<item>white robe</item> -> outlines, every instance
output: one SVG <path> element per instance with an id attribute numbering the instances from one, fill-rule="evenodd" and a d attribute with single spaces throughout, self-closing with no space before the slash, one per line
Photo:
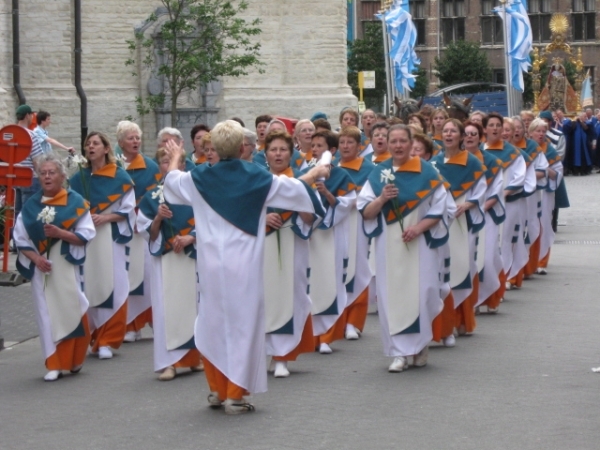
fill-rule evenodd
<path id="1" fill-rule="evenodd" d="M 563 175 L 563 165 L 561 161 L 558 161 L 549 167 L 557 172 L 557 178 L 553 180 L 546 178 L 547 183 L 545 188 L 541 192 L 542 199 L 541 216 L 540 220 L 541 224 L 540 259 L 544 258 L 548 253 L 554 241 L 555 235 L 552 225 L 552 215 L 555 204 L 555 191 L 561 182 Z"/>
<path id="2" fill-rule="evenodd" d="M 116 312 L 120 309 L 128 298 L 130 289 L 127 268 L 128 257 L 126 253 L 126 244 L 120 244 L 113 241 L 111 231 L 112 223 L 108 222 L 98 227 L 98 235 L 90 244 L 87 249 L 86 261 L 84 265 L 87 274 L 93 273 L 93 276 L 88 275 L 86 286 L 86 292 L 93 288 L 92 283 L 103 283 L 98 277 L 97 272 L 93 270 L 93 260 L 96 259 L 96 264 L 108 264 L 103 256 L 106 252 L 102 249 L 96 253 L 97 246 L 110 246 L 110 253 L 112 253 L 112 269 L 113 303 L 112 308 L 102 308 L 90 307 L 88 313 L 90 332 L 101 327 L 113 317 Z M 104 211 L 100 215 L 117 213 L 127 215 L 126 219 L 116 223 L 121 235 L 126 236 L 131 235 L 135 222 L 135 195 L 132 189 Z M 99 236 L 103 236 L 103 243 L 98 240 Z"/>
<path id="3" fill-rule="evenodd" d="M 45 275 L 36 266 L 31 282 L 32 294 L 36 309 L 36 319 L 39 330 L 42 350 L 45 360 L 56 352 L 57 344 L 62 340 L 59 336 L 66 337 L 65 330 L 74 324 L 77 325 L 83 316 L 88 310 L 89 303 L 82 288 L 84 282 L 83 265 L 74 265 L 66 261 L 60 253 L 61 241 L 52 246 L 49 260 L 53 261 L 53 271 L 49 277 L 55 278 L 57 282 L 70 284 L 64 288 L 76 293 L 76 297 L 47 299 L 45 293 Z M 79 219 L 71 230 L 88 241 L 94 238 L 96 233 L 90 213 L 88 211 Z M 16 221 L 13 237 L 16 247 L 35 248 L 24 226 L 21 214 Z M 69 245 L 69 253 L 75 259 L 81 259 L 85 254 L 85 246 Z M 28 268 L 31 262 L 21 251 L 18 257 L 21 264 Z M 67 272 L 72 270 L 72 274 Z"/>
<path id="4" fill-rule="evenodd" d="M 347 298 L 344 259 L 348 256 L 349 234 L 349 216 L 356 203 L 356 191 L 350 191 L 344 195 L 336 198 L 338 202 L 335 206 L 329 206 L 325 217 L 321 223 L 315 223 L 313 227 L 315 228 L 309 244 L 311 248 L 310 257 L 311 280 L 310 295 L 313 302 L 313 332 L 315 336 L 323 335 L 332 327 L 343 312 L 347 304 Z M 316 257 L 321 239 L 326 239 L 329 244 L 333 243 L 329 248 L 334 247 L 334 265 L 324 264 L 324 260 Z M 321 315 L 318 306 L 325 302 L 329 306 L 332 302 L 331 293 L 335 290 L 338 313 Z M 324 292 L 319 288 L 320 284 L 315 281 L 317 276 L 324 278 L 329 285 L 327 293 L 324 299 Z M 326 230 L 317 226 L 326 227 Z"/>
<path id="5" fill-rule="evenodd" d="M 523 242 L 523 231 L 521 221 L 522 209 L 518 203 L 525 200 L 522 198 L 511 202 L 505 201 L 505 210 L 506 218 L 501 227 L 501 253 L 504 273 L 510 278 L 511 267 L 515 256 L 514 253 L 519 239 Z M 526 174 L 526 164 L 524 158 L 518 156 L 503 172 L 503 190 L 510 186 L 515 188 L 510 194 L 516 194 L 522 192 Z"/>
<path id="6" fill-rule="evenodd" d="M 423 234 L 409 244 L 409 259 L 399 267 L 390 267 L 387 263 L 390 253 L 397 252 L 398 248 L 405 245 L 395 238 L 393 245 L 390 233 L 394 233 L 396 238 L 402 234 L 398 223 L 387 225 L 379 213 L 382 229 L 381 235 L 375 237 L 377 282 L 377 294 L 382 341 L 385 355 L 392 357 L 416 355 L 433 339 L 432 322 L 443 309 L 443 301 L 440 295 L 439 250 L 429 248 Z M 404 227 L 417 223 L 428 215 L 444 218 L 429 230 L 433 239 L 442 239 L 447 235 L 446 212 L 446 190 L 441 183 L 435 191 L 414 210 L 404 218 Z M 408 334 L 391 334 L 389 321 L 390 308 L 394 309 L 394 303 L 417 300 L 403 298 L 410 293 L 418 296 L 418 313 L 420 332 Z M 408 270 L 413 271 L 418 275 L 409 279 L 404 289 L 393 292 L 388 291 L 388 277 L 397 277 Z M 368 181 L 363 187 L 358 198 L 357 207 L 361 210 L 376 197 Z M 370 234 L 377 228 L 378 218 L 364 221 L 365 232 Z"/>
<path id="7" fill-rule="evenodd" d="M 265 340 L 265 319 L 263 285 L 264 233 L 253 236 L 234 226 L 213 210 L 198 191 L 189 172 L 172 171 L 165 177 L 164 192 L 166 202 L 193 206 L 196 228 L 201 231 L 197 236 L 197 270 L 199 278 L 199 309 L 195 329 L 196 346 L 205 357 L 232 382 L 252 393 L 267 392 L 267 376 Z M 262 210 L 258 230 L 266 229 L 266 206 L 280 209 L 314 213 L 313 205 L 304 184 L 297 179 L 273 176 L 272 184 L 264 205 L 251 205 Z"/>
<path id="8" fill-rule="evenodd" d="M 282 247 L 284 242 L 288 240 L 293 248 L 293 254 L 281 254 L 282 267 L 290 267 L 293 279 L 291 289 L 292 298 L 291 315 L 283 320 L 291 319 L 293 324 L 293 334 L 271 333 L 267 327 L 266 342 L 267 356 L 285 356 L 296 348 L 300 342 L 308 318 L 311 312 L 311 301 L 308 292 L 309 246 L 308 241 L 294 233 L 290 227 L 286 227 L 279 230 Z M 273 302 L 277 302 L 278 298 L 268 298 L 269 291 L 268 286 L 269 280 L 278 275 L 279 271 L 279 255 L 277 249 L 277 233 L 273 232 L 265 238 L 265 242 L 272 241 L 267 247 L 265 254 L 265 301 L 267 320 L 267 324 L 275 321 L 269 315 L 269 306 Z M 304 237 L 309 237 L 311 230 L 311 226 L 305 224 L 299 216 L 295 216 L 290 220 L 290 224 L 295 224 Z M 274 308 L 279 312 L 282 308 Z"/>
<path id="9" fill-rule="evenodd" d="M 483 266 L 480 272 L 479 289 L 478 300 L 476 306 L 478 306 L 484 302 L 501 287 L 499 277 L 503 268 L 500 250 L 500 225 L 495 223 L 490 212 L 493 211 L 497 217 L 502 217 L 505 213 L 503 190 L 503 173 L 501 168 L 487 188 L 485 195 L 485 201 L 494 197 L 498 198 L 496 204 L 485 213 L 484 239 L 479 244 L 484 246 L 483 257 Z M 480 258 L 479 251 L 478 258 Z"/>
<path id="10" fill-rule="evenodd" d="M 151 254 L 149 259 L 151 270 L 150 286 L 152 307 L 154 362 L 154 372 L 160 372 L 181 360 L 191 349 L 169 349 L 174 337 L 183 336 L 178 342 L 181 346 L 194 336 L 194 319 L 197 314 L 197 293 L 195 261 L 182 252 L 178 254 L 172 251 L 168 258 L 172 261 L 176 259 L 177 265 L 180 270 L 170 274 L 169 279 L 164 280 L 163 263 L 165 256 L 155 256 Z M 162 234 L 159 232 L 157 239 L 150 241 L 150 237 L 147 231 L 153 221 L 139 209 L 137 217 L 137 228 L 139 232 L 149 243 L 149 248 L 154 252 L 159 252 L 162 242 Z M 168 317 L 178 323 L 177 336 L 172 336 L 168 340 Z M 167 282 L 174 287 L 181 286 L 177 294 L 166 298 L 164 294 L 164 289 Z"/>

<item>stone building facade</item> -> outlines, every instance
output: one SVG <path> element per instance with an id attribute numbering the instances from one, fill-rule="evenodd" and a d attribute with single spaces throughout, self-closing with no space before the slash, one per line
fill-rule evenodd
<path id="1" fill-rule="evenodd" d="M 315 111 L 324 111 L 335 122 L 341 109 L 346 106 L 357 106 L 347 82 L 346 41 L 346 0 L 310 0 L 302 2 L 291 0 L 251 0 L 246 14 L 248 19 L 260 17 L 262 33 L 257 39 L 262 43 L 261 55 L 265 73 L 252 72 L 249 76 L 224 80 L 181 100 L 181 127 L 185 136 L 196 120 L 204 120 L 213 125 L 219 120 L 234 116 L 241 117 L 252 130 L 255 116 L 267 113 L 297 118 L 310 117 Z M 130 55 L 126 41 L 134 37 L 134 29 L 144 27 L 144 21 L 161 3 L 155 0 L 99 1 L 82 1 L 82 84 L 88 99 L 88 127 L 114 136 L 117 122 L 131 116 L 141 125 L 144 133 L 144 151 L 154 151 L 157 128 L 165 124 L 164 115 L 152 114 L 137 118 L 135 98 L 156 87 L 147 74 L 134 78 L 125 63 Z M 30 107 L 50 111 L 54 119 L 49 134 L 66 144 L 78 146 L 80 139 L 80 101 L 74 86 L 74 0 L 19 0 L 21 86 Z M 14 112 L 18 102 L 13 85 L 13 55 L 12 0 L 0 0 L 0 126 L 15 122 Z M 211 114 L 199 116 L 196 111 L 203 106 Z"/>
<path id="2" fill-rule="evenodd" d="M 427 70 L 429 78 L 429 92 L 438 88 L 438 82 L 434 70 L 434 58 L 443 53 L 445 45 L 449 40 L 462 39 L 480 42 L 482 48 L 488 56 L 494 75 L 494 81 L 504 83 L 505 78 L 502 22 L 498 16 L 492 13 L 493 8 L 500 5 L 499 0 L 409 0 L 411 11 L 419 36 L 416 51 L 421 60 L 421 67 Z M 600 0 L 528 0 L 528 10 L 533 33 L 534 45 L 543 47 L 550 42 L 549 24 L 552 13 L 559 12 L 566 14 L 571 24 L 569 40 L 572 47 L 581 47 L 585 66 L 590 71 L 595 104 L 600 105 L 600 89 L 594 89 L 595 74 L 600 74 L 598 65 L 600 60 L 600 25 L 597 20 L 600 9 Z M 360 36 L 366 22 L 375 20 L 374 14 L 381 9 L 381 0 L 361 0 L 357 6 L 358 32 Z"/>

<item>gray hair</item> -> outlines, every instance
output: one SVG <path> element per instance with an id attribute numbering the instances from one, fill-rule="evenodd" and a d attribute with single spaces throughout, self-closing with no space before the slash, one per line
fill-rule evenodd
<path id="1" fill-rule="evenodd" d="M 521 125 L 524 131 L 525 131 L 525 124 L 523 120 L 520 116 L 516 115 L 514 116 L 513 116 L 510 118 L 514 121 L 512 122 L 519 122 Z"/>
<path id="2" fill-rule="evenodd" d="M 243 129 L 244 134 L 244 138 L 248 140 L 251 145 L 256 145 L 257 137 L 256 133 L 246 128 Z"/>
<path id="3" fill-rule="evenodd" d="M 117 141 L 120 142 L 125 138 L 127 134 L 131 132 L 136 132 L 139 136 L 141 140 L 142 135 L 142 131 L 140 127 L 136 123 L 126 120 L 118 122 L 116 133 L 117 137 Z"/>
<path id="4" fill-rule="evenodd" d="M 163 136 L 166 135 L 172 136 L 176 137 L 179 141 L 179 143 L 183 141 L 183 137 L 181 133 L 178 129 L 170 127 L 165 127 L 158 132 L 157 139 L 157 143 L 159 146 L 161 145 Z"/>
<path id="5" fill-rule="evenodd" d="M 271 130 L 272 124 L 277 123 L 281 124 L 284 128 L 284 129 L 287 133 L 287 128 L 286 124 L 282 121 L 278 119 L 272 119 L 269 123 L 267 127 L 266 132 L 265 134 L 268 135 L 269 134 Z"/>
<path id="6" fill-rule="evenodd" d="M 547 129 L 549 128 L 548 123 L 543 119 L 539 118 L 535 118 L 531 123 L 529 127 L 528 132 L 531 133 L 537 129 L 538 128 L 543 127 Z"/>
<path id="7" fill-rule="evenodd" d="M 301 129 L 302 125 L 309 124 L 313 127 L 313 132 L 315 129 L 314 125 L 310 119 L 300 119 L 296 124 L 294 131 L 294 135 L 297 135 L 300 131 L 300 127 Z"/>
<path id="8" fill-rule="evenodd" d="M 60 159 L 53 153 L 46 153 L 35 158 L 34 163 L 35 169 L 39 178 L 40 174 L 40 170 L 42 166 L 47 163 L 50 163 L 55 165 L 57 169 L 63 177 L 66 177 L 67 175 L 66 169 L 61 159 Z"/>

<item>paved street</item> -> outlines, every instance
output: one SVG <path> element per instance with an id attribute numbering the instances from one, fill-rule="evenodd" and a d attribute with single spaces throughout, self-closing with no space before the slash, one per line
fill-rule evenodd
<path id="1" fill-rule="evenodd" d="M 90 356 L 82 372 L 50 384 L 42 380 L 45 370 L 36 334 L 33 309 L 27 285 L 16 288 L 0 287 L 0 331 L 7 342 L 22 342 L 0 352 L 0 449 L 27 449 L 305 449 L 597 449 L 600 441 L 600 375 L 590 371 L 600 363 L 598 280 L 600 271 L 600 175 L 566 178 L 572 207 L 561 211 L 559 229 L 547 276 L 537 276 L 521 289 L 508 292 L 498 315 L 479 315 L 475 335 L 458 339 L 456 348 L 431 348 L 428 367 L 397 374 L 387 373 L 388 359 L 382 356 L 377 315 L 370 315 L 361 341 L 335 343 L 333 355 L 310 354 L 289 365 L 293 375 L 287 379 L 269 379 L 269 393 L 254 396 L 256 413 L 234 417 L 207 408 L 208 389 L 203 375 L 187 373 L 170 382 L 158 382 L 152 371 L 151 330 L 146 330 L 146 339 L 134 344 L 125 344 L 111 361 L 101 361 Z"/>

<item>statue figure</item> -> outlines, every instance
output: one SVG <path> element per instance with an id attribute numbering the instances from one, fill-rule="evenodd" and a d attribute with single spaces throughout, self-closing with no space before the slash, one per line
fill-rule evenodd
<path id="1" fill-rule="evenodd" d="M 553 110 L 560 109 L 567 113 L 572 113 L 577 111 L 577 94 L 568 81 L 565 68 L 560 58 L 555 58 L 549 72 L 546 84 L 542 90 L 539 97 L 538 104 L 539 110 Z"/>

